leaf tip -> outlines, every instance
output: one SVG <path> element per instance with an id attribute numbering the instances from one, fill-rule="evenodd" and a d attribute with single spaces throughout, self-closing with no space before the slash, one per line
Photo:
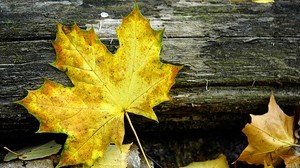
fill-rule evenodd
<path id="1" fill-rule="evenodd" d="M 137 0 L 134 0 L 134 9 L 138 9 L 138 5 Z"/>
<path id="2" fill-rule="evenodd" d="M 136 13 L 142 16 L 143 16 L 140 10 L 138 5 L 137 0 L 135 0 L 134 3 L 134 9 L 133 7 L 132 13 Z"/>
<path id="3" fill-rule="evenodd" d="M 273 103 L 275 102 L 276 103 L 275 97 L 272 91 L 270 98 L 270 101 L 268 102 Z"/>
<path id="4" fill-rule="evenodd" d="M 57 29 L 57 34 L 62 32 L 63 26 L 63 24 L 59 22 L 56 23 Z M 56 39 L 55 40 L 56 42 Z"/>

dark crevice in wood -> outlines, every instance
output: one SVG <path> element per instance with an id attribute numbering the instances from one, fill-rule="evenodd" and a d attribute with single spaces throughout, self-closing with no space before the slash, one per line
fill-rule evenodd
<path id="1" fill-rule="evenodd" d="M 52 41 L 56 39 L 53 37 L 54 38 L 50 37 L 45 37 L 35 36 L 37 37 L 32 37 L 16 38 L 0 38 L 0 42 L 24 42 L 37 41 L 41 41 L 50 40 Z"/>

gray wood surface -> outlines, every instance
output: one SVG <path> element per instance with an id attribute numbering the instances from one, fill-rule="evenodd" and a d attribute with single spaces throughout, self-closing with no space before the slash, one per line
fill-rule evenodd
<path id="1" fill-rule="evenodd" d="M 161 55 L 163 61 L 180 64 L 185 66 L 176 79 L 176 84 L 171 90 L 172 101 L 163 103 L 155 108 L 160 123 L 154 122 L 139 116 L 132 116 L 133 122 L 139 134 L 147 154 L 163 167 L 171 168 L 186 165 L 191 162 L 215 157 L 219 153 L 225 153 L 230 162 L 234 161 L 246 144 L 246 139 L 239 130 L 250 120 L 249 114 L 261 114 L 267 111 L 267 106 L 270 94 L 274 93 L 278 103 L 283 110 L 291 114 L 299 103 L 300 97 L 300 2 L 296 0 L 276 0 L 274 4 L 232 3 L 226 0 L 139 0 L 139 6 L 144 16 L 150 19 L 152 27 L 156 29 L 165 28 L 163 48 Z M 21 106 L 14 103 L 26 96 L 27 90 L 39 89 L 45 78 L 59 82 L 67 86 L 71 85 L 69 80 L 64 73 L 57 70 L 49 65 L 55 58 L 55 52 L 51 43 L 55 39 L 56 27 L 56 22 L 61 22 L 66 25 L 71 25 L 75 22 L 83 29 L 94 27 L 96 32 L 113 53 L 118 47 L 118 41 L 115 30 L 121 24 L 121 17 L 128 15 L 134 4 L 131 0 L 68 0 L 62 1 L 52 0 L 0 0 L 0 146 L 9 144 L 14 148 L 47 139 L 52 139 L 53 135 L 33 134 L 38 128 L 38 122 Z M 132 142 L 131 130 L 126 130 L 126 142 Z M 100 17 L 101 11 L 110 14 L 107 18 Z M 4 152 L 1 146 L 0 151 L 0 160 Z"/>
<path id="2" fill-rule="evenodd" d="M 173 100 L 158 106 L 155 110 L 160 120 L 159 124 L 137 117 L 133 120 L 142 122 L 134 122 L 140 130 L 153 131 L 159 130 L 224 128 L 229 129 L 242 126 L 249 120 L 249 113 L 257 114 L 266 112 L 268 99 L 272 91 L 275 95 L 279 104 L 284 110 L 291 112 L 300 99 L 300 58 L 299 54 L 300 32 L 300 5 L 298 1 L 291 1 L 277 0 L 274 4 L 233 3 L 223 0 L 150 0 L 139 0 L 140 11 L 150 20 L 154 29 L 165 28 L 163 48 L 161 56 L 164 61 L 185 65 L 184 69 L 178 75 L 177 82 L 171 91 Z M 65 84 L 70 85 L 68 78 L 61 72 L 48 65 L 55 60 L 55 53 L 50 41 L 55 40 L 56 25 L 57 21 L 70 26 L 75 22 L 82 28 L 89 28 L 93 26 L 102 41 L 108 46 L 111 51 L 115 51 L 118 46 L 115 30 L 120 24 L 121 16 L 125 16 L 131 11 L 133 4 L 131 0 L 121 1 L 104 1 L 78 0 L 60 1 L 36 0 L 20 1 L 0 0 L 0 133 L 12 133 L 18 131 L 34 131 L 38 126 L 37 122 L 23 107 L 12 103 L 26 96 L 27 90 L 38 89 L 46 78 Z M 101 17 L 100 12 L 107 12 L 110 16 L 106 18 Z"/>

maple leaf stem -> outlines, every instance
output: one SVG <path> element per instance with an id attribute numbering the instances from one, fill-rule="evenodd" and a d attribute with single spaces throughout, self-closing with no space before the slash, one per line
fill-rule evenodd
<path id="1" fill-rule="evenodd" d="M 140 142 L 137 134 L 133 126 L 130 118 L 127 112 L 125 112 L 125 115 L 127 119 L 134 134 L 138 143 L 139 147 L 140 148 L 144 158 L 147 164 L 148 168 L 150 168 L 151 167 L 149 162 L 144 151 L 142 146 Z"/>

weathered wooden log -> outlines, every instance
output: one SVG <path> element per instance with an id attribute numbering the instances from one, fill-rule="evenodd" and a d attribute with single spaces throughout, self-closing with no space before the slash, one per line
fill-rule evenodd
<path id="1" fill-rule="evenodd" d="M 249 113 L 259 114 L 267 111 L 267 105 L 270 94 L 274 93 L 279 105 L 287 112 L 291 113 L 300 100 L 300 16 L 300 3 L 296 0 L 289 1 L 279 0 L 271 4 L 237 3 L 221 0 L 189 1 L 181 0 L 175 1 L 163 0 L 141 1 L 139 6 L 143 14 L 150 19 L 152 27 L 156 29 L 165 28 L 163 48 L 161 55 L 163 61 L 180 64 L 185 66 L 176 79 L 176 84 L 171 90 L 172 100 L 154 108 L 160 120 L 159 124 L 137 116 L 132 118 L 139 132 L 153 132 L 179 130 L 240 129 L 249 119 Z M 49 65 L 55 58 L 55 52 L 50 42 L 55 39 L 56 27 L 56 21 L 71 25 L 75 22 L 82 28 L 93 28 L 102 40 L 113 53 L 118 47 L 118 41 L 115 30 L 121 24 L 121 16 L 125 16 L 131 11 L 133 4 L 132 0 L 124 1 L 98 1 L 86 0 L 52 1 L 45 0 L 39 1 L 0 1 L 0 138 L 5 137 L 3 135 L 33 132 L 38 128 L 38 122 L 22 107 L 14 103 L 26 96 L 28 90 L 36 89 L 41 86 L 45 78 L 59 82 L 68 86 L 72 86 L 66 75 Z M 101 12 L 109 13 L 108 17 L 101 17 Z"/>
<path id="2" fill-rule="evenodd" d="M 261 113 L 266 111 L 266 104 L 271 91 L 275 93 L 280 105 L 287 109 L 292 109 L 299 100 L 300 67 L 299 56 L 299 35 L 300 31 L 298 15 L 299 11 L 296 7 L 300 3 L 280 1 L 273 4 L 234 3 L 221 1 L 217 3 L 212 1 L 202 2 L 187 2 L 183 1 L 175 2 L 165 1 L 161 2 L 151 1 L 139 2 L 141 10 L 151 21 L 154 28 L 166 28 L 162 56 L 164 61 L 180 64 L 185 66 L 178 76 L 176 84 L 171 92 L 173 100 L 157 107 L 156 111 L 162 123 L 155 126 L 161 129 L 171 129 L 211 128 L 224 125 L 228 120 L 232 120 L 232 126 L 239 125 L 249 113 Z M 129 13 L 132 6 L 132 1 L 113 2 L 73 1 L 68 2 L 30 1 L 23 3 L 8 2 L 1 3 L 0 43 L 1 59 L 1 120 L 0 133 L 9 132 L 20 129 L 26 131 L 30 130 L 34 122 L 26 110 L 13 102 L 26 96 L 26 90 L 38 88 L 46 78 L 70 85 L 68 78 L 61 72 L 48 65 L 55 60 L 55 53 L 50 41 L 55 38 L 55 19 L 64 23 L 77 22 L 82 28 L 93 26 L 95 30 L 112 51 L 116 50 L 118 43 L 115 33 L 115 29 L 120 23 L 120 17 Z M 100 12 L 105 12 L 109 13 L 109 18 L 101 18 Z M 169 123 L 178 123 L 173 125 Z"/>

